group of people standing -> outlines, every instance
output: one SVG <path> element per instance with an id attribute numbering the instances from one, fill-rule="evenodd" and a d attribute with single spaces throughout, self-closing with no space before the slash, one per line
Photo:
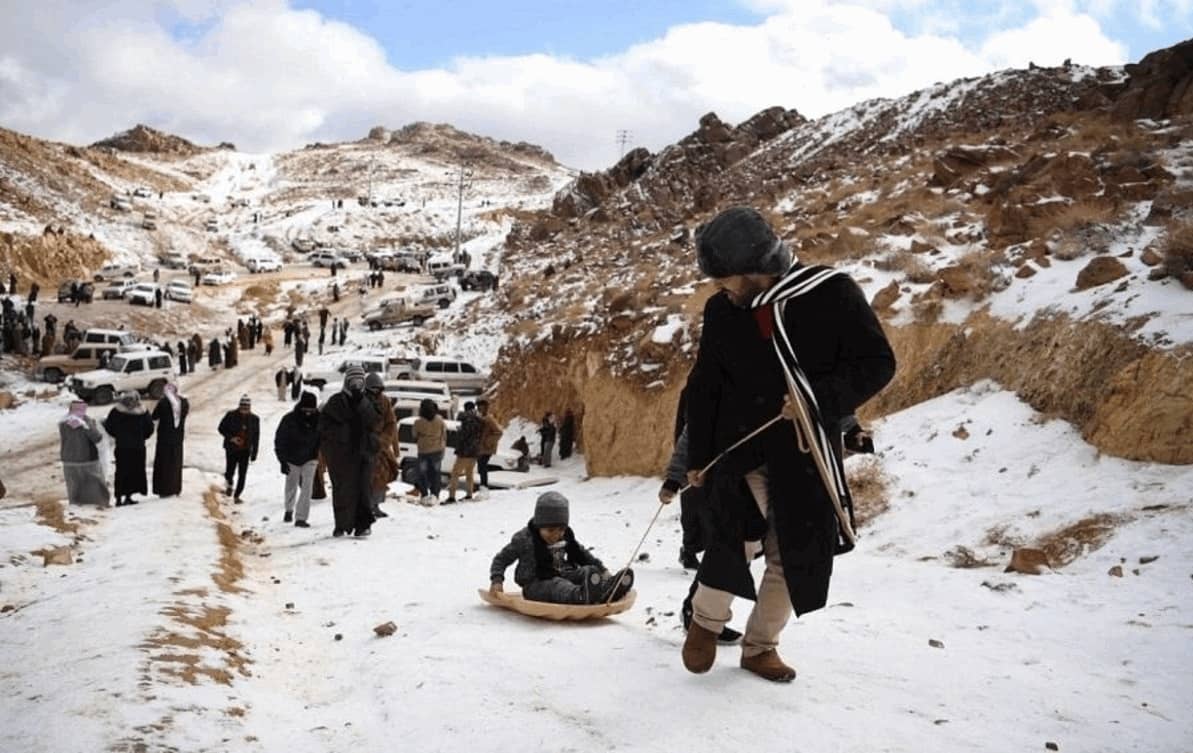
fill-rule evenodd
<path id="1" fill-rule="evenodd" d="M 426 506 L 455 503 L 459 478 L 465 478 L 465 501 L 474 499 L 477 487 L 474 474 L 479 474 L 479 485 L 487 490 L 489 486 L 488 467 L 489 461 L 496 452 L 503 429 L 489 412 L 489 404 L 487 400 L 465 402 L 462 413 L 457 417 L 459 423 L 454 450 L 456 459 L 449 473 L 448 497 L 441 501 L 442 481 L 442 464 L 447 442 L 446 423 L 433 400 L 425 399 L 420 402 L 419 413 L 413 426 L 418 455 L 416 487 L 420 496 L 420 503 Z"/>
<path id="2" fill-rule="evenodd" d="M 576 416 L 572 410 L 568 409 L 557 425 L 554 412 L 547 412 L 543 417 L 537 431 L 540 436 L 540 448 L 539 463 L 544 467 L 552 467 L 554 449 L 557 441 L 559 446 L 559 456 L 562 461 L 571 457 L 574 448 L 576 435 Z"/>
<path id="3" fill-rule="evenodd" d="M 151 412 L 147 411 L 135 390 L 122 393 L 102 423 L 88 416 L 86 402 L 73 400 L 66 415 L 59 421 L 60 451 L 69 502 L 73 504 L 87 504 L 107 506 L 114 496 L 116 506 L 135 505 L 140 501 L 133 496 L 148 494 L 150 489 L 146 475 L 146 441 L 157 432 L 156 447 L 153 469 L 152 492 L 161 498 L 180 495 L 182 488 L 183 448 L 190 402 L 179 394 L 175 384 L 167 384 L 163 397 Z M 112 438 L 115 460 L 114 489 L 109 489 L 101 455 L 105 435 Z"/>

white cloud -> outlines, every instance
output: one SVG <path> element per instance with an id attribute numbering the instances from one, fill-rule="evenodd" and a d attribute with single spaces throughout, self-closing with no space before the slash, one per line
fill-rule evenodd
<path id="1" fill-rule="evenodd" d="M 734 122 L 776 103 L 815 117 L 876 96 L 897 96 L 932 83 L 1028 62 L 1053 63 L 1065 57 L 1098 65 L 1124 62 L 1126 49 L 1108 37 L 1095 19 L 1064 0 L 1042 0 L 1034 18 L 1013 28 L 992 29 L 979 44 L 964 45 L 942 22 L 923 24 L 915 34 L 899 30 L 887 19 L 889 10 L 929 12 L 926 0 L 750 0 L 769 15 L 754 26 L 699 23 L 674 27 L 661 37 L 602 58 L 583 61 L 548 55 L 458 59 L 444 69 L 404 71 L 390 65 L 380 44 L 363 31 L 308 10 L 294 10 L 283 0 L 122 0 L 118 2 L 43 0 L 36 4 L 18 4 L 0 31 L 0 124 L 47 137 L 85 143 L 143 121 L 206 143 L 230 140 L 247 149 L 289 149 L 310 141 L 358 138 L 373 124 L 396 126 L 415 120 L 444 121 L 497 138 L 533 141 L 551 149 L 563 162 L 586 168 L 602 168 L 616 157 L 615 131 L 630 128 L 637 142 L 655 149 L 691 131 L 699 115 L 712 110 Z M 188 24 L 180 39 L 171 34 L 170 19 Z"/>

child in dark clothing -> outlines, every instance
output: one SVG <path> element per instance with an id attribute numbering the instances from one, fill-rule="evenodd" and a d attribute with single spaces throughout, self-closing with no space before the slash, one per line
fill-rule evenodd
<path id="1" fill-rule="evenodd" d="M 508 544 L 494 557 L 490 570 L 491 592 L 502 592 L 505 570 L 516 561 L 514 579 L 523 590 L 523 597 L 529 600 L 566 604 L 598 604 L 607 601 L 612 592 L 612 601 L 618 601 L 629 592 L 633 584 L 633 571 L 628 569 L 617 585 L 618 575 L 609 573 L 598 559 L 578 543 L 569 524 L 568 500 L 557 492 L 546 492 L 538 497 L 533 517 L 525 528 L 515 533 Z"/>

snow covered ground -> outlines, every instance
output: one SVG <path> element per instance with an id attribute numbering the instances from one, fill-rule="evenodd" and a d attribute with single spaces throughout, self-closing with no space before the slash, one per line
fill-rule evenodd
<path id="1" fill-rule="evenodd" d="M 737 648 L 722 648 L 714 671 L 698 678 L 682 670 L 678 610 L 692 576 L 678 567 L 678 507 L 665 510 L 635 565 L 639 597 L 632 611 L 601 623 L 565 625 L 530 620 L 480 603 L 491 557 L 530 516 L 536 492 L 496 492 L 485 501 L 426 509 L 391 499 L 369 540 L 332 539 L 330 502 L 315 502 L 309 531 L 281 524 L 281 478 L 267 443 L 286 405 L 271 398 L 265 368 L 242 385 L 255 396 L 265 440 L 242 506 L 205 506 L 202 496 L 223 463 L 214 427 L 224 404 L 206 401 L 192 414 L 184 497 L 117 510 L 72 510 L 83 561 L 45 568 L 29 551 L 73 538 L 37 522 L 33 505 L 0 509 L 0 604 L 15 607 L 1 616 L 0 675 L 6 688 L 0 750 L 326 751 L 331 750 L 718 750 L 805 751 L 1041 750 L 1052 741 L 1063 751 L 1187 751 L 1193 738 L 1190 586 L 1193 470 L 1100 457 L 1064 422 L 1048 421 L 992 383 L 953 393 L 887 418 L 875 429 L 891 507 L 865 528 L 858 551 L 839 559 L 828 608 L 789 625 L 780 650 L 801 672 L 793 686 L 772 686 L 736 668 Z M 559 464 L 560 490 L 570 498 L 576 534 L 612 569 L 624 564 L 655 509 L 656 479 L 586 479 L 581 458 Z M 1068 567 L 1036 577 L 1002 573 L 1012 543 L 1032 544 L 1095 514 L 1116 519 L 1105 545 L 1083 551 Z M 994 566 L 957 569 L 948 553 L 959 545 Z M 371 628 L 392 619 L 399 628 L 393 637 L 377 638 Z M 172 673 L 195 666 L 194 685 Z M 749 604 L 739 602 L 734 624 L 741 627 Z M 235 535 L 219 538 L 222 517 Z"/>

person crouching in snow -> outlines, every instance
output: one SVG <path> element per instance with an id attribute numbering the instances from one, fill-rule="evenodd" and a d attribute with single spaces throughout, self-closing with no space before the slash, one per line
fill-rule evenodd
<path id="1" fill-rule="evenodd" d="M 514 577 L 526 600 L 566 604 L 598 604 L 609 600 L 618 601 L 633 587 L 633 571 L 627 569 L 619 584 L 617 575 L 610 574 L 601 562 L 577 541 L 569 525 L 569 502 L 563 495 L 557 492 L 545 492 L 537 498 L 533 517 L 524 528 L 516 532 L 509 543 L 493 559 L 490 570 L 490 593 L 502 592 L 505 570 L 517 561 Z"/>

